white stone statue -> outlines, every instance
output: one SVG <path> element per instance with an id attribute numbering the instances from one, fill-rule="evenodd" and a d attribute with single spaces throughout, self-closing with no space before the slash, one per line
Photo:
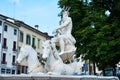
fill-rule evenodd
<path id="1" fill-rule="evenodd" d="M 59 56 L 60 54 L 63 60 L 64 60 L 72 57 L 74 54 L 76 50 L 75 44 L 76 42 L 75 38 L 73 37 L 71 33 L 72 29 L 72 21 L 71 17 L 68 16 L 69 14 L 68 10 L 69 11 L 68 7 L 66 10 L 65 8 L 62 14 L 62 17 L 61 24 L 52 32 L 56 34 L 56 36 L 50 40 L 52 40 L 52 42 L 56 43 L 56 46 L 57 44 L 60 48 Z"/>
<path id="2" fill-rule="evenodd" d="M 62 62 L 66 60 L 71 61 L 71 58 L 72 60 L 74 56 L 73 55 L 75 54 L 76 50 L 75 44 L 76 42 L 75 38 L 73 37 L 71 33 L 72 29 L 72 22 L 71 17 L 67 16 L 69 15 L 69 8 L 65 8 L 67 9 L 64 9 L 62 16 L 61 24 L 53 31 L 53 32 L 57 35 L 50 40 L 45 40 L 47 41 L 43 42 L 42 47 L 42 58 L 44 59 L 45 63 L 44 68 L 43 66 L 39 61 L 37 57 L 37 54 L 35 50 L 30 46 L 26 45 L 21 47 L 19 55 L 17 59 L 18 64 L 19 63 L 25 58 L 27 58 L 28 68 L 28 72 L 29 74 L 33 74 L 37 73 L 42 74 L 47 73 L 47 74 L 64 75 L 73 75 L 71 74 L 82 72 L 80 71 L 81 69 L 83 64 L 80 63 L 82 62 L 77 62 L 75 61 L 69 64 L 64 64 L 66 63 Z M 56 47 L 56 46 L 58 46 L 61 48 L 57 50 Z"/>
<path id="3" fill-rule="evenodd" d="M 21 47 L 20 52 L 17 59 L 17 63 L 21 64 L 20 63 L 26 58 L 27 60 L 28 70 L 28 74 L 42 74 L 46 72 L 43 66 L 39 61 L 37 57 L 37 53 L 31 46 L 25 45 Z"/>
<path id="4" fill-rule="evenodd" d="M 53 41 L 48 40 L 44 42 L 43 41 L 42 48 L 43 51 L 42 58 L 46 60 L 45 67 L 46 70 L 48 71 L 47 74 L 56 75 L 71 75 L 75 73 L 78 73 L 81 68 L 82 68 L 82 64 L 77 64 L 80 62 L 74 62 L 70 64 L 64 64 L 55 47 L 55 43 L 51 42 Z"/>

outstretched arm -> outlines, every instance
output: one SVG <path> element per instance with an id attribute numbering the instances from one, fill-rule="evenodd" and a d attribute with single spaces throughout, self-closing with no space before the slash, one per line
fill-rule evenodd
<path id="1" fill-rule="evenodd" d="M 71 21 L 71 18 L 67 18 L 66 21 L 57 27 L 56 30 L 62 29 L 68 25 Z"/>
<path id="2" fill-rule="evenodd" d="M 59 34 L 60 33 L 61 35 L 61 30 L 69 25 L 72 21 L 70 17 L 68 17 L 63 23 L 53 30 L 53 34 Z"/>

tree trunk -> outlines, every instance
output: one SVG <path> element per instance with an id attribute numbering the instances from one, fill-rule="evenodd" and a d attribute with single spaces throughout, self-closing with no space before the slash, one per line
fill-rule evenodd
<path id="1" fill-rule="evenodd" d="M 94 60 L 93 63 L 93 74 L 96 75 L 96 68 Z"/>

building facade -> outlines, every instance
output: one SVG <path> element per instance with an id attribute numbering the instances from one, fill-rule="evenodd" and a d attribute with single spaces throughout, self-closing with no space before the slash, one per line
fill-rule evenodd
<path id="1" fill-rule="evenodd" d="M 39 55 L 40 54 L 42 49 L 41 46 L 42 43 L 41 42 L 46 40 L 49 39 L 50 39 L 50 38 L 47 33 L 42 33 L 42 32 L 38 30 L 38 25 L 35 25 L 35 27 L 32 27 L 28 25 L 21 21 L 16 21 L 14 22 L 20 26 L 19 31 L 19 39 L 18 46 L 20 51 L 21 46 L 24 45 L 29 45 L 33 47 L 36 51 L 38 54 Z M 27 73 L 27 64 L 25 59 L 24 61 L 22 61 L 21 65 L 18 65 L 17 68 L 17 74 L 26 73 Z"/>
<path id="2" fill-rule="evenodd" d="M 19 26 L 13 23 L 8 20 L 8 17 L 7 17 L 0 15 L 0 73 L 3 74 L 16 74 L 16 60 L 18 52 L 17 53 L 18 45 L 18 36 Z"/>
<path id="3" fill-rule="evenodd" d="M 41 41 L 46 41 L 44 40 L 50 39 L 50 35 L 49 37 L 47 33 L 44 33 L 38 30 L 38 25 L 34 26 L 36 27 L 34 28 L 28 25 L 21 21 L 17 20 L 11 18 L 0 14 L 0 74 L 16 74 L 27 73 L 27 67 L 26 60 L 25 60 L 19 65 L 16 64 L 16 60 L 19 54 L 20 49 L 22 45 L 29 45 L 33 47 L 39 55 L 41 52 Z"/>

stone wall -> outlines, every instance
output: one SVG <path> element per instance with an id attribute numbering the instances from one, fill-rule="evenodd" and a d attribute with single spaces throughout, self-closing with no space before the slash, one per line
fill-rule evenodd
<path id="1" fill-rule="evenodd" d="M 60 75 L 62 76 L 50 75 L 0 75 L 0 80 L 120 80 L 116 77 L 109 77 L 95 76 L 68 76 Z"/>

